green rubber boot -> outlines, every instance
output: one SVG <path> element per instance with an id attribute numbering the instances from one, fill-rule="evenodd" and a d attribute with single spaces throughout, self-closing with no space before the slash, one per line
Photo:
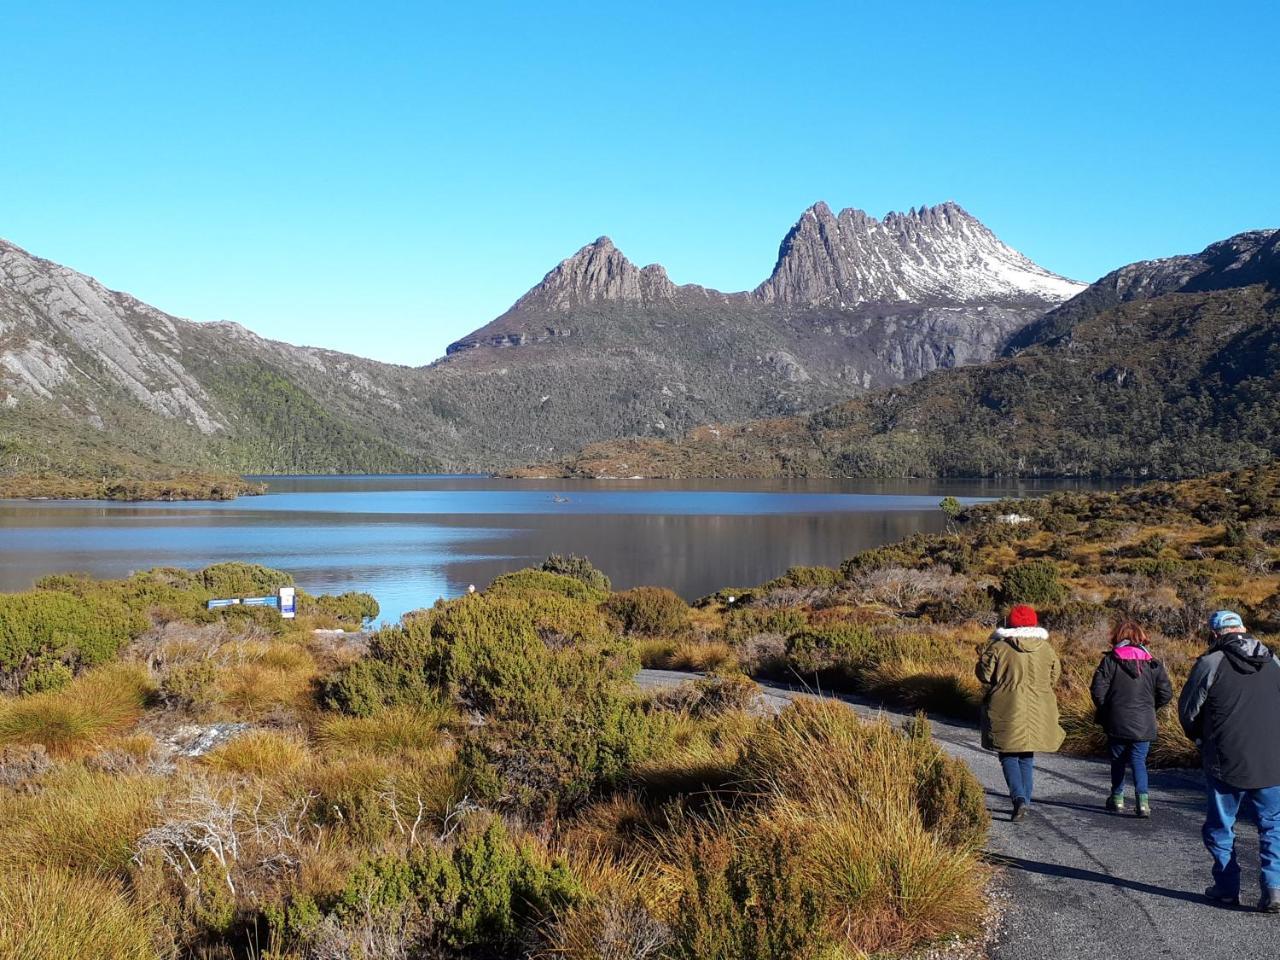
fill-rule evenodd
<path id="1" fill-rule="evenodd" d="M 1140 818 L 1150 818 L 1151 814 L 1149 799 L 1148 795 L 1144 794 L 1137 794 L 1136 816 Z"/>
<path id="2" fill-rule="evenodd" d="M 1107 811 L 1113 813 L 1123 813 L 1125 805 L 1123 792 L 1116 794 L 1111 794 L 1108 798 L 1106 804 Z"/>

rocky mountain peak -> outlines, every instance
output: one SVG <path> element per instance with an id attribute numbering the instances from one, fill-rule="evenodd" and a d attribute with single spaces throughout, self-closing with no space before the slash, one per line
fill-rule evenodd
<path id="1" fill-rule="evenodd" d="M 609 237 L 601 236 L 561 262 L 515 304 L 512 311 L 524 308 L 550 309 L 566 311 L 584 303 L 603 301 L 641 303 L 671 298 L 675 290 L 664 269 L 656 263 L 639 269 L 615 246 Z"/>
<path id="2" fill-rule="evenodd" d="M 888 213 L 881 221 L 858 209 L 843 209 L 837 216 L 824 201 L 808 208 L 782 241 L 773 275 L 756 289 L 755 296 L 764 302 L 809 307 L 851 307 L 866 303 L 925 302 L 973 303 L 977 301 L 1058 303 L 1085 286 L 1048 272 L 1000 241 L 988 228 L 952 200 L 941 204 Z"/>

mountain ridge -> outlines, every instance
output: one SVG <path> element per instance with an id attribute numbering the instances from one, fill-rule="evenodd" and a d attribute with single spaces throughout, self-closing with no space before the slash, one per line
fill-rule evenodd
<path id="1" fill-rule="evenodd" d="M 424 470 L 497 470 L 568 454 L 594 441 L 633 436 L 678 436 L 705 423 L 802 413 L 869 390 L 996 356 L 1012 334 L 1060 302 L 1062 291 L 1034 286 L 1048 272 L 1032 265 L 1011 288 L 1001 265 L 1028 263 L 954 204 L 887 217 L 893 228 L 863 216 L 869 237 L 822 254 L 795 245 L 780 255 L 793 276 L 827 277 L 840 296 L 769 294 L 753 291 L 725 293 L 693 284 L 675 285 L 660 265 L 636 266 L 605 236 L 564 259 L 498 318 L 452 345 L 445 357 L 424 367 L 406 367 L 264 338 L 236 323 L 183 320 L 7 242 L 0 244 L 0 471 L 152 472 L 170 467 L 227 469 L 253 473 Z M 987 276 L 986 284 L 945 285 L 945 272 L 962 259 L 965 276 Z M 887 300 L 895 270 L 904 273 Z"/>
<path id="2" fill-rule="evenodd" d="M 519 475 L 624 476 L 1054 476 L 1179 477 L 1264 462 L 1280 449 L 1280 288 L 1280 230 L 1249 231 L 1210 245 L 1198 254 L 1140 262 L 1113 271 L 1027 329 L 1029 342 L 988 363 L 937 371 L 913 383 L 867 394 L 808 415 L 702 426 L 675 440 L 640 438 L 594 444 L 567 461 L 520 470 Z"/>

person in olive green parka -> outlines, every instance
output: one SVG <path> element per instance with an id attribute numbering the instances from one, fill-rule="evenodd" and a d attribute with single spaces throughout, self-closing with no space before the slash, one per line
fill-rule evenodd
<path id="1" fill-rule="evenodd" d="M 1007 627 L 997 629 L 981 655 L 976 670 L 977 678 L 983 686 L 981 729 L 983 747 L 998 752 L 1013 806 L 1012 820 L 1022 820 L 1033 796 L 1034 754 L 1038 752 L 1057 752 L 1066 735 L 1060 725 L 1057 698 L 1053 690 L 1061 674 L 1060 660 L 1031 606 L 1019 605 L 1010 610 Z"/>

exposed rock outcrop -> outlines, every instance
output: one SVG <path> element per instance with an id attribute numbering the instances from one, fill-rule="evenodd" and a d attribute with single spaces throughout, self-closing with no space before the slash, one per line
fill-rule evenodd
<path id="1" fill-rule="evenodd" d="M 783 240 L 774 272 L 754 293 L 761 301 L 808 307 L 853 307 L 868 303 L 953 303 L 1038 301 L 1055 304 L 1080 291 L 1085 285 L 1048 272 L 999 240 L 990 230 L 953 202 L 888 214 L 882 222 L 857 209 L 845 209 L 837 216 L 821 201 L 808 209 Z"/>

